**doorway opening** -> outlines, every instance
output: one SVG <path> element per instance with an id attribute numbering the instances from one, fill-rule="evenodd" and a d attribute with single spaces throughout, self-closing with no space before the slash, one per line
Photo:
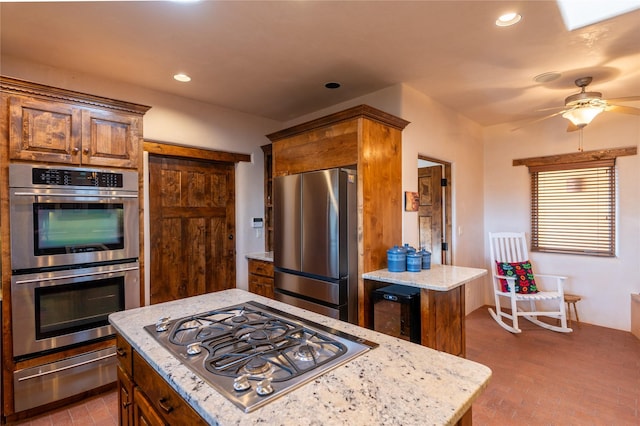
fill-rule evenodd
<path id="1" fill-rule="evenodd" d="M 452 231 L 451 163 L 425 156 L 418 155 L 418 182 L 419 204 L 418 215 L 419 247 L 432 253 L 431 259 L 433 263 L 446 264 L 452 264 L 453 253 L 451 245 Z"/>

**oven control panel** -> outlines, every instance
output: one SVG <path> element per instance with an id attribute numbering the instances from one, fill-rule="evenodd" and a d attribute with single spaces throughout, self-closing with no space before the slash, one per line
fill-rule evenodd
<path id="1" fill-rule="evenodd" d="M 123 188 L 123 177 L 122 173 L 106 172 L 79 170 L 44 168 L 32 168 L 32 184 L 36 185 L 38 184 L 62 186 L 83 186 L 107 188 Z"/>

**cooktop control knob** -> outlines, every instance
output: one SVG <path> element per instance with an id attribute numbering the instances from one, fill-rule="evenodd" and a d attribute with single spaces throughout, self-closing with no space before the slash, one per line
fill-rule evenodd
<path id="1" fill-rule="evenodd" d="M 157 333 L 158 332 L 164 332 L 168 330 L 169 326 L 170 317 L 162 317 L 157 321 L 155 325 Z"/>
<path id="2" fill-rule="evenodd" d="M 236 391 L 244 391 L 250 388 L 251 386 L 249 380 L 249 375 L 245 374 L 234 379 L 234 381 L 233 386 Z"/>
<path id="3" fill-rule="evenodd" d="M 257 385 L 256 392 L 258 395 L 265 396 L 270 394 L 274 392 L 274 390 L 271 384 L 272 379 L 270 378 L 266 378 L 258 383 Z"/>
<path id="4" fill-rule="evenodd" d="M 202 351 L 200 342 L 195 342 L 188 345 L 186 350 L 187 354 L 192 355 L 196 355 L 200 353 Z"/>

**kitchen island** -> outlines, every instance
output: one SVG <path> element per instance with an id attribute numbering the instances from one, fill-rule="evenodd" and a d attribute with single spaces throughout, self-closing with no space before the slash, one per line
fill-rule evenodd
<path id="1" fill-rule="evenodd" d="M 122 340 L 131 345 L 132 352 L 146 363 L 207 423 L 213 425 L 261 424 L 350 425 L 441 425 L 456 424 L 470 409 L 473 402 L 487 385 L 491 374 L 490 369 L 480 364 L 301 309 L 237 289 L 233 289 L 111 314 L 109 318 Z M 159 344 L 143 327 L 155 323 L 162 317 L 180 318 L 188 315 L 242 303 L 254 301 L 347 333 L 378 343 L 377 347 L 303 385 L 253 412 L 245 413 L 224 397 Z"/>
<path id="2" fill-rule="evenodd" d="M 364 326 L 368 328 L 374 328 L 372 292 L 389 285 L 399 285 L 420 288 L 421 344 L 431 348 L 464 357 L 466 353 L 465 332 L 465 285 L 487 274 L 485 269 L 446 265 L 432 264 L 430 269 L 424 269 L 418 272 L 391 272 L 387 269 L 377 270 L 363 274 L 364 284 L 363 308 L 364 312 Z"/>

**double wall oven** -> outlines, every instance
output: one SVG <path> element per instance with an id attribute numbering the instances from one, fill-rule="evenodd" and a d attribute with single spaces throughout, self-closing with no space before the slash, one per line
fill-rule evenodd
<path id="1" fill-rule="evenodd" d="M 112 337 L 114 332 L 107 319 L 110 313 L 139 306 L 140 294 L 139 274 L 138 173 L 133 171 L 70 168 L 25 164 L 11 164 L 9 168 L 11 256 L 12 275 L 11 288 L 13 356 L 16 361 L 36 358 L 43 355 Z M 84 353 L 58 361 L 14 371 L 15 412 L 21 411 L 115 381 L 115 346 L 96 351 Z"/>

